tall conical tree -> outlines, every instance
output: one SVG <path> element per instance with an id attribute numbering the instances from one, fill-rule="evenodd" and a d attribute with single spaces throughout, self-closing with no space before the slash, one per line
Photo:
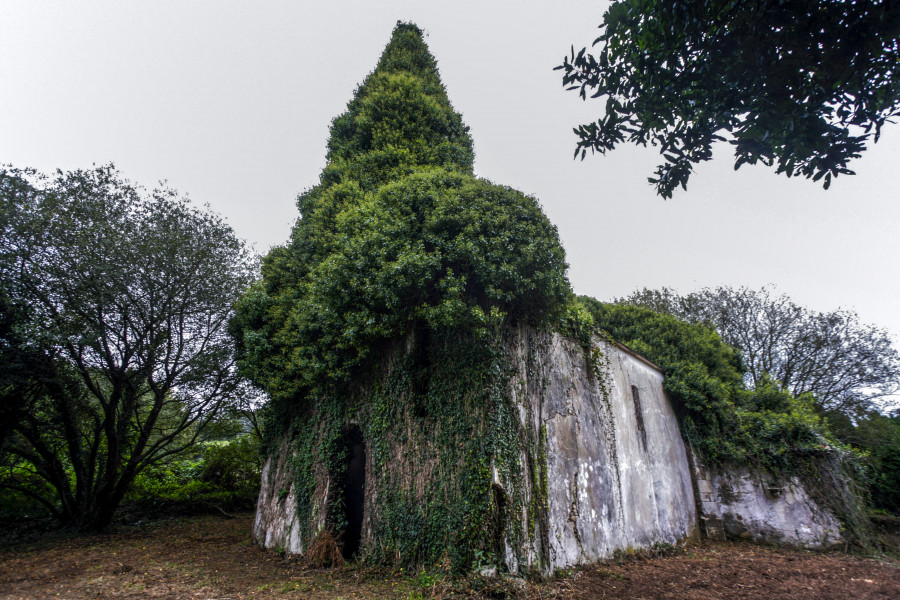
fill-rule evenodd
<path id="1" fill-rule="evenodd" d="M 328 165 L 323 176 L 323 184 L 352 178 L 368 191 L 424 166 L 441 167 L 471 175 L 473 162 L 472 141 L 460 115 L 453 110 L 439 76 L 436 63 L 422 39 L 422 32 L 413 24 L 399 24 L 396 29 L 377 66 L 358 89 L 346 112 L 333 121 L 329 144 Z"/>
<path id="2" fill-rule="evenodd" d="M 431 326 L 482 329 L 505 319 L 537 321 L 556 309 L 570 296 L 565 260 L 555 227 L 549 223 L 535 200 L 509 188 L 496 186 L 472 176 L 472 140 L 460 115 L 453 110 L 420 29 L 413 24 L 398 24 L 377 66 L 357 90 L 346 111 L 333 120 L 327 163 L 319 184 L 297 198 L 301 214 L 288 246 L 274 249 L 264 260 L 262 281 L 241 301 L 233 330 L 243 357 L 242 368 L 274 398 L 298 399 L 310 391 L 346 378 L 371 350 L 374 341 L 402 334 L 413 321 L 424 320 Z"/>
<path id="3" fill-rule="evenodd" d="M 329 472 L 330 481 L 340 481 L 346 465 L 339 441 L 352 420 L 372 449 L 377 503 L 368 509 L 374 533 L 364 546 L 365 554 L 415 565 L 438 561 L 449 545 L 459 545 L 451 561 L 464 569 L 477 549 L 485 550 L 490 543 L 491 471 L 503 450 L 507 466 L 519 460 L 517 432 L 496 426 L 495 419 L 511 418 L 500 339 L 503 328 L 514 323 L 549 323 L 572 296 L 565 273 L 567 266 L 557 232 L 531 196 L 474 177 L 472 141 L 460 115 L 453 110 L 420 30 L 412 24 L 398 24 L 377 66 L 332 125 L 327 164 L 319 184 L 298 197 L 300 216 L 287 246 L 274 249 L 264 260 L 262 280 L 240 301 L 232 330 L 238 345 L 242 370 L 270 394 L 269 451 L 291 452 L 298 509 L 307 542 L 319 527 L 343 527 L 341 486 L 325 485 L 313 473 Z M 407 466 L 399 472 L 388 467 L 386 446 L 409 443 L 409 436 L 424 435 L 422 443 L 404 452 Z M 325 493 L 324 509 L 315 502 Z"/>

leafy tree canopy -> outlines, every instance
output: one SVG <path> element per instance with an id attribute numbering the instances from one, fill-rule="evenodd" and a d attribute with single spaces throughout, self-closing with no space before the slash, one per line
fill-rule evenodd
<path id="1" fill-rule="evenodd" d="M 735 167 L 760 162 L 788 176 L 801 175 L 829 186 L 833 176 L 852 173 L 848 162 L 861 154 L 870 138 L 877 142 L 883 125 L 900 111 L 900 11 L 894 1 L 798 0 L 751 2 L 728 0 L 693 2 L 682 0 L 621 0 L 613 3 L 604 15 L 597 56 L 583 49 L 563 59 L 564 85 L 605 102 L 605 116 L 574 130 L 579 138 L 575 156 L 589 150 L 604 153 L 626 140 L 639 144 L 659 146 L 665 161 L 649 180 L 664 198 L 670 198 L 676 187 L 685 188 L 694 164 L 710 159 L 713 142 L 727 140 L 735 148 Z"/>
<path id="2" fill-rule="evenodd" d="M 12 297 L 9 282 L 5 279 L 0 282 L 0 450 L 4 446 L 7 438 L 13 430 L 13 425 L 21 419 L 26 405 L 25 399 L 37 384 L 35 374 L 41 370 L 42 360 L 40 353 L 30 346 L 23 333 L 24 326 L 28 321 L 28 308 Z"/>
<path id="3" fill-rule="evenodd" d="M 840 413 L 854 418 L 880 406 L 900 390 L 900 355 L 894 348 L 886 330 L 860 323 L 855 313 L 843 309 L 820 313 L 798 305 L 786 296 L 773 294 L 769 288 L 755 289 L 722 287 L 704 289 L 682 296 L 669 289 L 653 290 L 645 289 L 617 301 L 653 309 L 692 323 L 703 323 L 715 329 L 727 343 L 740 351 L 747 369 L 746 376 L 748 385 L 757 386 L 766 378 L 771 378 L 796 395 L 811 394 L 822 413 Z"/>
<path id="4" fill-rule="evenodd" d="M 564 253 L 555 230 L 532 197 L 472 176 L 472 141 L 459 114 L 453 110 L 420 30 L 412 24 L 398 24 L 375 70 L 366 78 L 344 112 L 332 122 L 327 163 L 319 184 L 298 197 L 300 215 L 287 246 L 274 249 L 263 261 L 263 279 L 240 300 L 232 327 L 244 371 L 277 401 L 293 401 L 341 382 L 370 356 L 377 344 L 407 333 L 410 327 L 461 328 L 477 336 L 487 334 L 507 319 L 539 320 L 553 313 L 570 298 Z"/>
<path id="5" fill-rule="evenodd" d="M 0 393 L 6 406 L 0 480 L 0 489 L 15 490 L 41 503 L 60 519 L 80 528 L 105 527 L 132 481 L 144 469 L 191 446 L 205 426 L 241 391 L 227 329 L 232 303 L 252 279 L 253 261 L 242 243 L 218 217 L 196 209 L 171 190 L 142 191 L 127 183 L 112 166 L 47 176 L 11 168 L 0 169 L 0 279 L 2 283 L 0 326 Z"/>
<path id="6" fill-rule="evenodd" d="M 841 439 L 866 453 L 870 467 L 868 481 L 872 506 L 900 515 L 900 414 L 884 415 L 873 411 L 856 418 L 855 423 L 846 417 L 839 419 L 840 415 L 835 415 L 831 417 L 832 428 Z"/>

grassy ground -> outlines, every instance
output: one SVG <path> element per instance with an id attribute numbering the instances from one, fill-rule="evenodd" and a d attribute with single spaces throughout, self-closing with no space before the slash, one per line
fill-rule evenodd
<path id="1" fill-rule="evenodd" d="M 678 598 L 691 599 L 750 598 L 900 599 L 900 568 L 887 563 L 834 553 L 825 554 L 733 543 L 695 546 L 652 558 L 632 558 L 593 565 L 545 582 L 471 579 L 453 582 L 435 574 L 410 574 L 352 567 L 317 571 L 250 544 L 251 513 L 229 518 L 206 516 L 163 521 L 140 527 L 125 527 L 106 535 L 49 539 L 13 546 L 0 552 L 0 599 L 86 598 L 145 598 L 231 600 L 255 598 L 353 600 L 366 598 L 416 600 L 428 598 L 509 597 L 544 600 L 554 598 Z"/>

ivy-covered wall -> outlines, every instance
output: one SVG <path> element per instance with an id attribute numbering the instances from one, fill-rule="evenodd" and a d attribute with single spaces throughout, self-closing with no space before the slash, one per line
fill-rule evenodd
<path id="1" fill-rule="evenodd" d="M 344 485 L 349 456 L 342 439 L 349 427 L 359 427 L 366 453 L 365 505 L 360 555 L 368 560 L 408 566 L 448 567 L 456 571 L 495 562 L 505 553 L 505 543 L 526 547 L 534 534 L 524 528 L 537 522 L 536 505 L 529 502 L 531 481 L 522 481 L 523 473 L 538 469 L 535 438 L 521 425 L 509 392 L 513 365 L 500 336 L 492 340 L 466 338 L 462 333 L 413 331 L 384 351 L 383 360 L 366 383 L 342 396 L 319 401 L 314 409 L 294 419 L 267 461 L 255 537 L 265 545 L 299 553 L 309 548 L 318 533 L 327 528 L 339 534 L 346 525 Z"/>
<path id="2" fill-rule="evenodd" d="M 645 360 L 594 335 L 588 353 L 580 342 L 547 330 L 524 325 L 505 329 L 493 350 L 459 351 L 468 346 L 458 339 L 429 340 L 428 379 L 420 380 L 424 365 L 415 333 L 392 349 L 381 374 L 348 403 L 354 407 L 344 414 L 343 426 L 359 426 L 366 441 L 366 497 L 360 557 L 409 567 L 446 568 L 460 572 L 486 565 L 515 573 L 544 572 L 609 556 L 616 550 L 676 543 L 695 534 L 697 521 L 687 459 L 674 414 L 662 390 L 662 374 Z M 341 525 L 341 493 L 346 453 L 325 469 L 327 461 L 307 452 L 307 447 L 328 447 L 320 441 L 329 429 L 319 413 L 301 432 L 291 432 L 267 466 L 255 535 L 259 543 L 299 554 L 309 548 L 320 528 Z M 461 399 L 453 405 L 440 400 L 449 396 Z"/>

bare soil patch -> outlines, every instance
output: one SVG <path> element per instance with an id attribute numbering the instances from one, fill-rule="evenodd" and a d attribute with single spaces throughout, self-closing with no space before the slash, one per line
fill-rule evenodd
<path id="1" fill-rule="evenodd" d="M 892 564 L 835 553 L 825 554 L 736 543 L 705 545 L 677 550 L 668 556 L 610 561 L 582 569 L 550 581 L 529 583 L 475 579 L 455 583 L 427 573 L 412 576 L 350 566 L 331 570 L 312 569 L 250 544 L 251 513 L 229 519 L 213 516 L 177 519 L 139 528 L 122 528 L 112 534 L 52 540 L 13 547 L 0 552 L 0 599 L 91 598 L 139 598 L 244 600 L 251 598 L 355 600 L 369 597 L 375 600 L 514 596 L 529 599 L 569 598 L 580 599 L 622 598 L 635 599 L 673 598 L 699 600 L 726 598 L 900 599 L 900 568 Z"/>
<path id="2" fill-rule="evenodd" d="M 840 553 L 822 553 L 782 548 L 765 547 L 742 543 L 718 543 L 677 550 L 674 556 L 630 560 L 620 563 L 611 561 L 583 569 L 569 583 L 569 597 L 575 599 L 600 599 L 604 598 L 653 599 L 672 598 L 696 600 L 716 600 L 726 598 L 746 598 L 774 600 L 789 599 L 900 599 L 900 568 L 890 563 L 855 557 Z"/>

